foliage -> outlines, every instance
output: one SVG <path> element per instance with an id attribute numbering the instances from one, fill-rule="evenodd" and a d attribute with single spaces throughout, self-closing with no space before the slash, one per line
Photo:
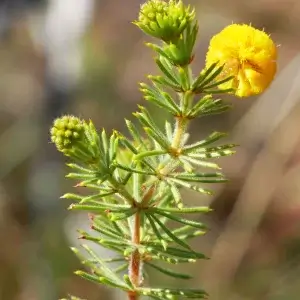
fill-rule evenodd
<path id="1" fill-rule="evenodd" d="M 167 276 L 184 279 L 191 278 L 188 274 L 179 273 L 161 266 L 161 262 L 172 264 L 192 263 L 207 257 L 191 248 L 190 240 L 204 234 L 207 227 L 202 223 L 188 218 L 192 214 L 204 214 L 210 211 L 209 207 L 201 206 L 191 207 L 186 205 L 181 193 L 184 188 L 209 196 L 213 192 L 204 185 L 208 183 L 222 183 L 227 181 L 214 159 L 234 154 L 236 145 L 219 143 L 226 134 L 221 132 L 214 132 L 202 140 L 193 143 L 189 143 L 188 125 L 193 119 L 226 112 L 231 106 L 219 98 L 214 98 L 214 94 L 235 93 L 232 84 L 229 88 L 221 89 L 225 84 L 236 79 L 234 73 L 227 77 L 226 61 L 213 61 L 195 77 L 192 72 L 191 66 L 198 29 L 194 11 L 183 5 L 182 1 L 173 1 L 151 0 L 141 6 L 139 17 L 134 23 L 147 34 L 157 38 L 160 42 L 147 44 L 157 54 L 155 60 L 161 75 L 148 76 L 149 82 L 140 84 L 140 89 L 145 100 L 163 109 L 174 117 L 174 125 L 166 121 L 164 128 L 159 128 L 154 118 L 143 105 L 134 114 L 139 124 L 126 120 L 129 136 L 116 131 L 108 134 L 103 128 L 99 134 L 91 121 L 87 122 L 73 116 L 64 116 L 55 120 L 51 132 L 51 138 L 56 147 L 73 161 L 67 165 L 71 170 L 67 177 L 78 180 L 76 187 L 84 187 L 91 192 L 87 195 L 69 193 L 61 197 L 74 201 L 68 209 L 90 212 L 91 233 L 79 231 L 81 239 L 91 241 L 102 247 L 113 250 L 116 255 L 108 259 L 102 259 L 88 246 L 83 243 L 82 248 L 88 256 L 84 255 L 78 249 L 72 248 L 90 272 L 76 271 L 77 275 L 99 284 L 103 284 L 123 290 L 131 300 L 137 299 L 141 296 L 148 296 L 153 299 L 205 298 L 207 294 L 202 289 L 164 288 L 156 288 L 145 286 L 143 280 L 146 265 Z M 174 230 L 168 227 L 169 220 L 178 224 Z M 114 268 L 114 262 L 121 262 L 120 267 Z M 210 50 L 217 52 L 212 43 Z M 127 268 L 128 274 L 120 275 Z"/>

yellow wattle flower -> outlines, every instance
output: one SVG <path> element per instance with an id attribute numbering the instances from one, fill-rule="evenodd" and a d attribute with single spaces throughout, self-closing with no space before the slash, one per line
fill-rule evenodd
<path id="1" fill-rule="evenodd" d="M 276 46 L 270 37 L 264 32 L 247 25 L 232 24 L 225 28 L 211 39 L 209 49 L 206 58 L 206 68 L 217 62 L 224 67 L 222 72 L 217 78 L 218 80 L 223 79 L 229 76 L 234 76 L 233 79 L 219 86 L 220 89 L 234 88 L 236 97 L 245 97 L 262 93 L 271 83 L 275 75 L 277 67 L 276 58 L 277 60 L 277 50 Z"/>

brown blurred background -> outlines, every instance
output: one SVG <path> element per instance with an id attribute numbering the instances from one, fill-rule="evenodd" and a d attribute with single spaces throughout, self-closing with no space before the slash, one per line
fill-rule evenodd
<path id="1" fill-rule="evenodd" d="M 94 120 L 97 126 L 125 131 L 123 117 L 130 118 L 138 103 L 143 103 L 136 83 L 145 79 L 145 74 L 153 74 L 157 72 L 152 59 L 153 53 L 142 43 L 149 39 L 130 23 L 136 18 L 141 0 L 0 0 L 0 258 L 0 300 L 55 300 L 70 293 L 89 300 L 112 299 L 124 299 L 123 295 L 91 284 L 75 277 L 72 272 L 81 266 L 68 247 L 77 243 L 76 228 L 86 227 L 86 216 L 67 212 L 68 203 L 58 197 L 70 189 L 72 183 L 64 179 L 64 160 L 49 142 L 48 129 L 53 119 L 63 113 L 71 113 Z M 151 281 L 154 285 L 158 282 L 168 285 L 190 285 L 207 288 L 213 300 L 300 300 L 300 31 L 300 2 L 296 0 L 259 0 L 255 1 L 235 0 L 203 0 L 189 2 L 197 7 L 200 29 L 196 53 L 195 72 L 203 68 L 205 55 L 210 37 L 232 22 L 250 23 L 269 32 L 279 47 L 278 74 L 270 89 L 261 96 L 240 100 L 228 97 L 235 107 L 230 113 L 198 120 L 192 126 L 193 139 L 198 139 L 213 130 L 230 131 L 228 141 L 240 144 L 237 155 L 219 161 L 231 180 L 229 184 L 215 186 L 216 195 L 209 199 L 193 194 L 186 194 L 192 203 L 209 203 L 215 210 L 205 220 L 212 230 L 206 235 L 194 242 L 194 246 L 210 256 L 211 260 L 183 267 L 195 275 L 191 283 L 178 282 L 156 276 Z M 158 110 L 153 109 L 160 123 L 167 117 Z M 110 255 L 100 250 L 103 255 Z"/>

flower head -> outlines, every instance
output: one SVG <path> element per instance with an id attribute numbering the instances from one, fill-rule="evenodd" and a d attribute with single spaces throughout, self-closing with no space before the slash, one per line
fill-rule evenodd
<path id="1" fill-rule="evenodd" d="M 68 116 L 68 115 L 57 119 L 54 121 L 53 126 L 50 131 L 51 135 L 51 140 L 56 146 L 59 151 L 62 151 L 71 148 L 76 142 L 81 140 L 84 134 L 83 121 L 78 118 L 74 116 Z"/>
<path id="2" fill-rule="evenodd" d="M 206 58 L 206 66 L 207 68 L 214 63 L 218 62 L 219 65 L 225 65 L 217 79 L 223 79 L 233 75 L 233 79 L 220 85 L 219 88 L 224 89 L 233 88 L 237 97 L 245 97 L 262 93 L 271 83 L 275 75 L 277 67 L 276 58 L 277 60 L 277 50 L 276 46 L 270 37 L 264 32 L 247 25 L 232 24 L 228 26 L 211 39 L 209 49 Z"/>
<path id="3" fill-rule="evenodd" d="M 137 26 L 147 34 L 157 38 L 161 39 L 166 42 L 174 41 L 174 39 L 177 39 L 190 22 L 191 23 L 195 16 L 194 11 L 190 9 L 190 7 L 183 4 L 181 0 L 171 0 L 167 1 L 161 0 L 149 0 L 141 6 L 139 15 L 138 20 L 134 22 Z"/>
<path id="4" fill-rule="evenodd" d="M 75 158 L 84 162 L 93 162 L 98 159 L 99 154 L 98 147 L 97 149 L 95 139 L 96 135 L 96 131 L 92 123 L 88 124 L 83 120 L 82 120 L 77 117 L 69 115 L 65 115 L 55 120 L 52 127 L 50 131 L 51 140 L 55 145 L 58 150 L 68 156 Z"/>

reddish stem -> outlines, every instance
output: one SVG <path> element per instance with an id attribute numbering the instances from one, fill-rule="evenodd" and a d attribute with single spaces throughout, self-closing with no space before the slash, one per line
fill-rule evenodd
<path id="1" fill-rule="evenodd" d="M 138 249 L 137 249 L 131 254 L 129 268 L 129 273 L 130 279 L 132 283 L 137 288 L 140 284 L 140 268 L 141 258 Z M 140 216 L 139 212 L 137 212 L 134 217 L 134 222 L 132 238 L 132 242 L 136 245 L 140 244 Z M 132 291 L 128 293 L 128 300 L 138 300 L 139 296 L 136 292 Z"/>

